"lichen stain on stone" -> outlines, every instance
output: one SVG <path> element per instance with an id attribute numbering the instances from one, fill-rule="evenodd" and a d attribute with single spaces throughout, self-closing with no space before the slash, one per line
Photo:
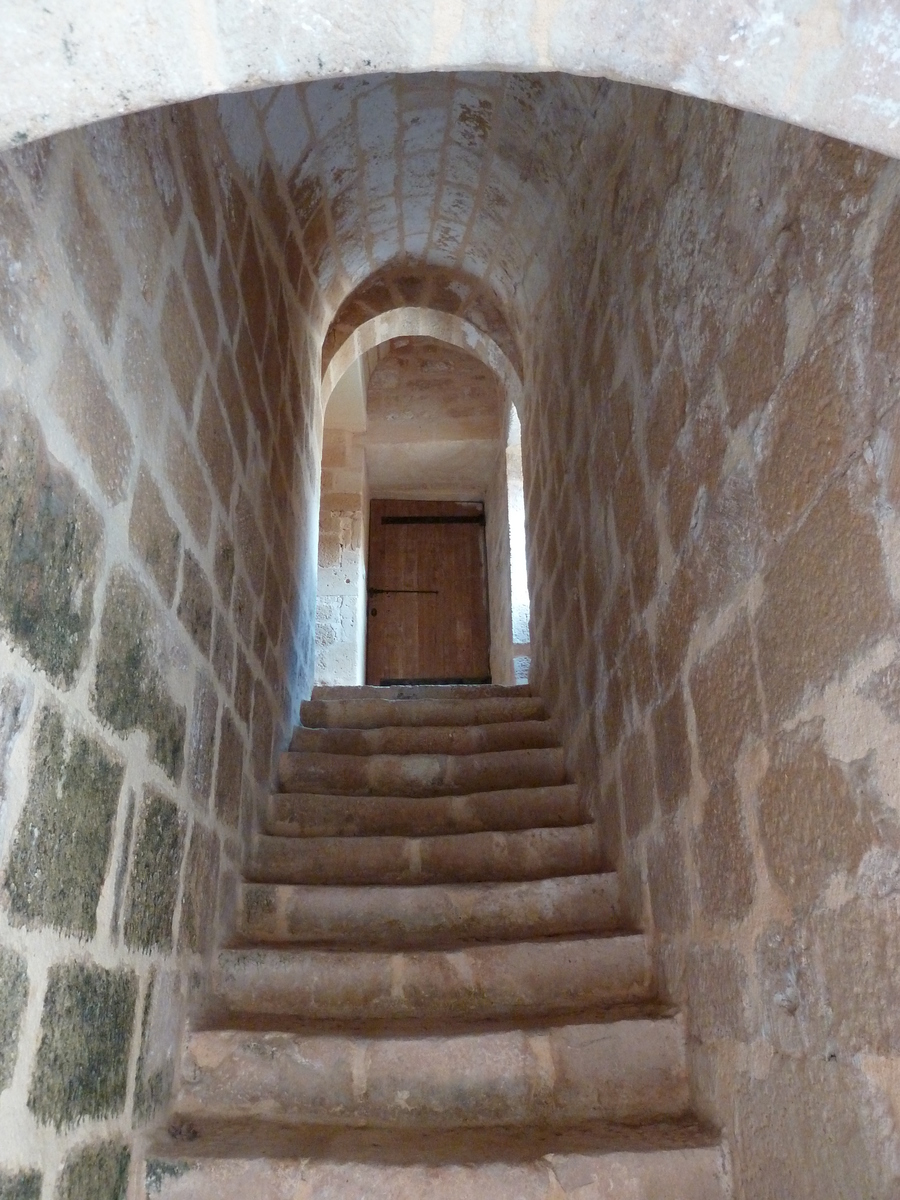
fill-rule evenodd
<path id="1" fill-rule="evenodd" d="M 166 689 L 155 661 L 157 650 L 152 630 L 151 601 L 138 582 L 121 569 L 114 572 L 110 580 L 101 625 L 101 637 L 93 694 L 94 707 L 99 716 L 117 732 L 124 734 L 141 728 L 148 734 L 150 754 L 176 783 L 180 780 L 183 767 L 186 726 L 186 709 L 174 702 Z"/>
<path id="2" fill-rule="evenodd" d="M 66 1162 L 56 1192 L 57 1200 L 125 1200 L 130 1162 L 130 1151 L 125 1145 L 115 1142 L 106 1142 L 88 1146 L 74 1153 Z"/>
<path id="3" fill-rule="evenodd" d="M 17 1046 L 21 1021 L 27 999 L 28 989 L 28 979 L 26 963 L 24 957 L 10 948 L 0 947 L 0 1092 L 7 1088 L 11 1082 L 17 1056 Z M 0 1184 L 0 1196 L 2 1196 L 2 1184 Z"/>
<path id="4" fill-rule="evenodd" d="M 42 1185 L 42 1175 L 36 1170 L 26 1170 L 12 1173 L 0 1170 L 0 1200 L 40 1200 Z"/>
<path id="5" fill-rule="evenodd" d="M 34 746 L 32 783 L 16 830 L 4 884 L 11 916 L 27 923 L 47 925 L 88 938 L 96 932 L 96 910 L 109 862 L 112 832 L 124 770 L 97 741 L 76 732 L 66 747 L 64 722 L 59 713 L 46 708 L 40 717 Z"/>
<path id="6" fill-rule="evenodd" d="M 126 904 L 124 931 L 126 944 L 132 949 L 149 950 L 155 948 L 172 949 L 172 929 L 185 832 L 185 819 L 175 803 L 162 794 L 148 790 L 144 804 L 137 836 Z"/>
<path id="7" fill-rule="evenodd" d="M 51 968 L 43 1007 L 40 1041 L 30 1087 L 28 1106 L 40 1122 L 53 1125 L 59 1130 L 84 1118 L 112 1117 L 121 1112 L 126 1099 L 128 1066 L 137 995 L 136 976 L 129 970 L 112 971 L 82 963 L 64 963 Z"/>
<path id="8" fill-rule="evenodd" d="M 166 1179 L 176 1179 L 188 1173 L 191 1168 L 189 1164 L 184 1162 L 170 1162 L 159 1159 L 148 1159 L 146 1163 L 145 1178 L 145 1186 L 148 1194 L 156 1194 L 161 1192 Z"/>
<path id="9" fill-rule="evenodd" d="M 101 533 L 98 514 L 67 472 L 49 456 L 36 424 L 8 394 L 0 402 L 0 625 L 7 631 L 14 645 L 58 684 L 70 688 L 82 664 L 91 625 Z"/>
<path id="10" fill-rule="evenodd" d="M 488 99 L 482 99 L 473 105 L 461 105 L 457 119 L 463 139 L 473 149 L 487 141 L 490 130 L 493 111 L 493 105 Z"/>

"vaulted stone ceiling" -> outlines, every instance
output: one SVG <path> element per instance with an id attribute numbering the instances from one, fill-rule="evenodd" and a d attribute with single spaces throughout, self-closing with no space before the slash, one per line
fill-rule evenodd
<path id="1" fill-rule="evenodd" d="M 547 286 L 541 251 L 591 129 L 608 83 L 569 76 L 536 76 L 484 73 L 374 76 L 312 83 L 219 98 L 219 116 L 238 164 L 264 199 L 279 237 L 284 239 L 286 260 L 322 340 L 336 313 L 339 318 L 325 348 L 325 361 L 356 326 L 377 313 L 404 304 L 417 304 L 459 314 L 496 340 L 518 368 L 525 317 Z"/>

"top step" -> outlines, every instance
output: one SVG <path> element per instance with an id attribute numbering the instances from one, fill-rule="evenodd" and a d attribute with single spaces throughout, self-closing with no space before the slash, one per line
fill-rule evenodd
<path id="1" fill-rule="evenodd" d="M 367 696 L 348 698 L 317 698 L 301 703 L 300 714 L 302 725 L 307 728 L 340 728 L 370 729 L 397 726 L 454 726 L 483 725 L 527 721 L 541 721 L 546 719 L 546 711 L 540 698 L 527 696 L 503 697 L 426 698 L 400 699 Z M 372 688 L 363 690 L 372 692 L 393 690 Z M 342 691 L 350 689 L 316 689 L 316 691 Z"/>
<path id="2" fill-rule="evenodd" d="M 500 685 L 486 684 L 466 685 L 416 684 L 411 685 L 377 686 L 368 685 L 354 686 L 317 686 L 312 689 L 312 700 L 381 699 L 393 700 L 494 698 L 501 697 L 513 698 L 532 696 L 529 685 Z"/>

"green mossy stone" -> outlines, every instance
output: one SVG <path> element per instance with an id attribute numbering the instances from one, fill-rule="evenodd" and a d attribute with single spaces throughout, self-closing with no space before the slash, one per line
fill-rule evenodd
<path id="1" fill-rule="evenodd" d="M 172 949 L 172 931 L 179 876 L 184 845 L 185 819 L 175 803 L 159 793 L 148 790 L 141 813 L 127 895 L 124 928 L 125 941 L 129 948 L 143 950 Z"/>
<path id="2" fill-rule="evenodd" d="M 32 783 L 16 832 L 4 884 L 12 915 L 31 924 L 47 925 L 90 938 L 96 932 L 96 910 L 108 867 L 114 823 L 124 772 L 123 766 L 112 759 L 97 741 L 75 733 L 66 752 L 64 722 L 59 714 L 47 708 L 40 718 L 35 742 Z"/>
<path id="3" fill-rule="evenodd" d="M 101 637 L 96 670 L 93 703 L 98 716 L 122 735 L 141 728 L 148 734 L 150 754 L 176 783 L 180 780 L 183 767 L 186 729 L 186 709 L 174 702 L 164 686 L 157 661 L 157 651 L 152 631 L 153 612 L 151 599 L 138 582 L 121 570 L 114 572 L 109 583 L 101 625 Z"/>
<path id="4" fill-rule="evenodd" d="M 72 686 L 84 657 L 90 632 L 101 539 L 99 515 L 68 473 L 48 455 L 37 422 L 6 394 L 0 400 L 0 623 L 16 646 L 59 685 Z"/>
<path id="5" fill-rule="evenodd" d="M 32 1076 L 28 1105 L 39 1121 L 62 1128 L 85 1117 L 102 1118 L 120 1114 L 126 1099 L 129 1056 L 135 1015 L 137 983 L 134 973 L 126 970 L 111 971 L 81 962 L 57 965 L 50 969 L 41 1023 L 41 1039 Z"/>
<path id="6" fill-rule="evenodd" d="M 166 1180 L 180 1178 L 189 1172 L 190 1168 L 189 1164 L 182 1162 L 174 1162 L 158 1159 L 147 1159 L 145 1173 L 145 1186 L 148 1194 L 158 1194 L 162 1189 Z"/>
<path id="7" fill-rule="evenodd" d="M 121 1143 L 109 1142 L 89 1146 L 78 1151 L 67 1160 L 56 1188 L 56 1200 L 125 1200 L 127 1188 L 130 1154 L 128 1147 Z"/>
<path id="8" fill-rule="evenodd" d="M 36 1170 L 11 1173 L 0 1171 L 0 1200 L 40 1200 L 42 1185 L 42 1175 Z"/>
<path id="9" fill-rule="evenodd" d="M 17 1056 L 18 1041 L 22 1015 L 27 1001 L 28 981 L 26 962 L 23 956 L 9 948 L 0 947 L 0 1091 L 4 1090 L 11 1082 Z"/>

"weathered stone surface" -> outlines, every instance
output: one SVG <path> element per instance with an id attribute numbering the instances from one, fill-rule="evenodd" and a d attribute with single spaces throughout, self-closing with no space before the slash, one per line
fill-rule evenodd
<path id="1" fill-rule="evenodd" d="M 863 695 L 876 701 L 883 712 L 892 722 L 900 723 L 900 658 L 895 658 L 892 662 L 872 675 L 861 689 Z"/>
<path id="2" fill-rule="evenodd" d="M 7 801 L 8 769 L 10 756 L 29 709 L 32 689 L 23 682 L 11 677 L 2 677 L 0 681 L 0 823 L 3 822 Z"/>
<path id="3" fill-rule="evenodd" d="M 118 1142 L 113 1141 L 90 1145 L 73 1153 L 65 1163 L 56 1189 L 56 1200 L 85 1200 L 89 1197 L 99 1200 L 125 1200 L 131 1154 L 128 1147 Z"/>
<path id="4" fill-rule="evenodd" d="M 647 882 L 654 922 L 662 933 L 677 933 L 687 926 L 690 916 L 690 903 L 681 837 L 676 823 L 669 819 L 662 822 L 658 833 L 647 842 Z"/>
<path id="5" fill-rule="evenodd" d="M 181 947 L 205 955 L 212 947 L 215 929 L 216 893 L 219 864 L 219 839 L 214 831 L 195 821 L 193 827 L 186 865 L 182 901 L 179 939 Z"/>
<path id="6" fill-rule="evenodd" d="M 20 193 L 3 164 L 0 164 L 0 331 L 20 355 L 28 361 L 35 357 L 40 340 L 33 317 L 43 299 L 50 276 L 34 235 L 34 228 Z"/>
<path id="7" fill-rule="evenodd" d="M 174 420 L 169 427 L 166 444 L 166 471 L 174 489 L 176 498 L 184 513 L 193 532 L 201 545 L 205 545 L 209 536 L 211 521 L 212 499 L 195 451 L 185 438 Z"/>
<path id="8" fill-rule="evenodd" d="M 40 1200 L 42 1187 L 42 1174 L 36 1170 L 27 1170 L 16 1172 L 8 1172 L 0 1169 L 0 1200 Z"/>
<path id="9" fill-rule="evenodd" d="M 202 366 L 201 347 L 187 303 L 183 287 L 173 274 L 168 282 L 160 327 L 160 333 L 163 355 L 177 399 L 189 420 L 192 413 L 195 389 Z"/>
<path id="10" fill-rule="evenodd" d="M 886 631 L 891 619 L 891 605 L 883 569 L 881 549 L 873 518 L 855 506 L 846 487 L 842 482 L 829 489 L 796 532 L 787 537 L 766 580 L 767 590 L 756 616 L 760 676 L 771 716 L 777 719 L 790 714 L 808 688 L 820 687 L 834 672 L 844 669 L 860 650 Z"/>
<path id="11" fill-rule="evenodd" d="M 229 509 L 232 486 L 234 478 L 234 454 L 225 420 L 212 385 L 208 382 L 204 392 L 197 433 L 199 448 L 208 466 L 214 487 L 224 508 Z"/>
<path id="12" fill-rule="evenodd" d="M 766 424 L 765 436 L 770 442 L 759 470 L 758 484 L 761 507 L 769 530 L 777 536 L 789 527 L 821 490 L 842 458 L 850 432 L 850 410 L 845 396 L 846 384 L 838 377 L 834 351 L 830 347 L 797 364 L 773 403 L 773 412 Z"/>
<path id="13" fill-rule="evenodd" d="M 28 978 L 26 961 L 22 955 L 10 948 L 0 946 L 0 1092 L 10 1085 L 16 1061 L 20 1026 L 28 995 Z"/>
<path id="14" fill-rule="evenodd" d="M 66 321 L 66 338 L 61 361 L 52 385 L 55 406 L 67 424 L 78 447 L 90 462 L 101 489 L 111 502 L 117 503 L 124 498 L 133 450 L 133 441 L 126 422 L 110 393 L 110 389 L 88 351 L 71 317 Z"/>
<path id="15" fill-rule="evenodd" d="M 220 730 L 218 764 L 216 776 L 215 803 L 216 814 L 229 826 L 236 828 L 239 823 L 241 803 L 244 760 L 244 744 L 230 710 L 223 709 Z"/>
<path id="16" fill-rule="evenodd" d="M 71 207 L 64 225 L 62 241 L 74 278 L 105 341 L 110 340 L 117 314 L 122 288 L 122 278 L 109 237 L 89 197 L 90 184 L 79 167 L 73 173 Z"/>
<path id="17" fill-rule="evenodd" d="M 209 656 L 212 630 L 212 588 L 203 570 L 189 550 L 184 555 L 182 586 L 178 606 L 178 616 L 193 640 L 204 655 Z"/>
<path id="18" fill-rule="evenodd" d="M 620 803 L 626 830 L 630 836 L 634 836 L 649 824 L 653 817 L 655 808 L 655 792 L 653 780 L 653 766 L 646 736 L 640 731 L 628 738 L 622 749 Z"/>
<path id="19" fill-rule="evenodd" d="M 145 564 L 167 604 L 171 604 L 175 594 L 181 543 L 181 536 L 167 509 L 159 489 L 147 467 L 142 465 L 138 478 L 132 505 L 129 533 L 131 544 Z"/>
<path id="20" fill-rule="evenodd" d="M 775 880 L 793 903 L 805 904 L 814 900 L 835 872 L 855 870 L 866 851 L 879 839 L 867 797 L 856 792 L 846 767 L 828 757 L 813 724 L 777 738 L 773 747 L 769 769 L 759 788 L 759 825 L 766 861 Z"/>
<path id="21" fill-rule="evenodd" d="M 756 878 L 752 851 L 744 825 L 741 799 L 733 780 L 726 779 L 713 786 L 704 804 L 703 819 L 695 837 L 694 854 L 699 881 L 700 900 L 706 919 L 711 922 L 741 920 L 751 908 L 755 892 Z"/>
<path id="22" fill-rule="evenodd" d="M 704 1042 L 713 1039 L 742 1039 L 746 1033 L 745 999 L 747 994 L 747 973 L 739 953 L 730 947 L 715 946 L 694 946 L 688 957 L 686 984 L 688 997 L 688 1027 L 690 1036 Z"/>
<path id="23" fill-rule="evenodd" d="M 612 873 L 513 883 L 438 885 L 354 888 L 289 885 L 244 884 L 242 933 L 255 941 L 354 944 L 401 948 L 473 941 L 511 941 L 570 933 L 609 932 L 619 928 L 618 881 Z"/>
<path id="24" fill-rule="evenodd" d="M 128 1065 L 137 992 L 136 977 L 128 970 L 111 971 L 83 963 L 58 964 L 50 969 L 41 1023 L 41 1036 L 30 1087 L 28 1104 L 39 1121 L 60 1128 L 74 1124 L 84 1117 L 101 1118 L 121 1113 L 126 1098 Z"/>
<path id="25" fill-rule="evenodd" d="M 775 1054 L 762 1077 L 740 1076 L 735 1079 L 736 1122 L 740 1132 L 734 1151 L 734 1168 L 747 1194 L 804 1200 L 822 1200 L 823 1194 L 836 1197 L 883 1196 L 879 1167 L 864 1132 L 866 1108 L 862 1082 L 849 1062 L 819 1054 L 797 1057 Z"/>
<path id="26" fill-rule="evenodd" d="M 5 393 L 0 402 L 0 622 L 11 640 L 57 683 L 71 687 L 82 663 L 89 636 L 101 538 L 100 522 L 94 509 L 68 473 L 49 457 L 35 422 L 23 412 L 16 399 Z"/>
<path id="27" fill-rule="evenodd" d="M 761 716 L 753 657 L 753 648 L 750 627 L 745 615 L 741 614 L 726 634 L 691 671 L 690 684 L 702 767 L 708 780 L 713 782 L 723 779 L 733 768 L 745 737 L 760 734 Z"/>
<path id="28" fill-rule="evenodd" d="M 245 1034 L 229 1031 L 192 1034 L 186 1051 L 192 1072 L 181 1093 L 179 1111 L 191 1116 L 203 1111 L 240 1114 L 265 1096 L 268 1109 L 286 1121 L 399 1127 L 436 1128 L 527 1124 L 536 1102 L 551 1121 L 603 1120 L 628 1122 L 644 1114 L 661 1119 L 682 1117 L 689 1103 L 678 1028 L 673 1021 L 611 1022 L 598 1039 L 595 1026 L 571 1024 L 525 1036 L 519 1031 L 492 1031 L 454 1037 L 372 1039 L 362 1045 L 367 1064 L 365 1082 L 360 1085 L 351 1067 L 356 1047 L 346 1038 L 318 1038 L 279 1033 Z M 535 1081 L 535 1060 L 551 1064 L 544 1078 Z"/>
<path id="29" fill-rule="evenodd" d="M 117 941 L 121 932 L 121 921 L 125 895 L 125 886 L 130 857 L 133 835 L 135 815 L 137 807 L 136 795 L 133 789 L 129 788 L 127 804 L 124 817 L 123 834 L 115 877 L 113 911 L 111 923 L 112 936 Z"/>
<path id="30" fill-rule="evenodd" d="M 124 770 L 101 744 L 77 732 L 66 747 L 63 717 L 48 708 L 42 714 L 35 739 L 32 780 L 25 808 L 18 824 L 3 885 L 13 917 L 31 924 L 47 924 L 88 938 L 96 931 L 96 908 L 108 867 L 112 832 Z"/>
<path id="31" fill-rule="evenodd" d="M 150 754 L 176 783 L 180 778 L 183 766 L 186 718 L 185 710 L 173 701 L 167 691 L 157 663 L 158 654 L 153 629 L 152 607 L 149 597 L 139 583 L 126 571 L 117 568 L 110 577 L 102 620 L 93 697 L 94 707 L 100 717 L 119 733 L 125 734 L 140 728 L 148 734 Z"/>
<path id="32" fill-rule="evenodd" d="M 850 900 L 838 909 L 817 914 L 811 923 L 811 931 L 818 944 L 818 957 L 823 969 L 826 1001 L 832 1018 L 831 1033 L 848 1052 L 892 1056 L 900 1054 L 900 993 L 894 964 L 900 951 L 900 901 L 896 893 L 888 895 L 868 895 Z"/>
<path id="33" fill-rule="evenodd" d="M 224 524 L 220 524 L 217 534 L 214 567 L 214 578 L 221 598 L 226 607 L 230 606 L 231 601 L 235 562 L 234 544 Z"/>
<path id="34" fill-rule="evenodd" d="M 135 1124 L 150 1120 L 167 1102 L 171 1092 L 175 1068 L 174 1046 L 169 1036 L 167 1045 L 166 1033 L 179 1023 L 181 1016 L 172 977 L 155 970 L 151 975 L 147 985 L 141 1022 L 141 1041 L 135 1077 L 134 1098 L 134 1110 Z"/>
<path id="35" fill-rule="evenodd" d="M 705 497 L 714 490 L 719 479 L 726 448 L 725 432 L 718 411 L 707 405 L 697 409 L 682 433 L 671 461 L 666 493 L 668 505 L 670 537 L 675 548 L 680 549 L 684 544 Z"/>
<path id="36" fill-rule="evenodd" d="M 780 297 L 765 291 L 746 312 L 746 319 L 735 332 L 729 346 L 720 363 L 729 420 L 732 425 L 737 425 L 764 406 L 772 394 L 781 376 L 787 332 L 785 308 Z"/>
<path id="37" fill-rule="evenodd" d="M 124 924 L 125 941 L 130 948 L 148 951 L 155 948 L 172 949 L 173 923 L 185 834 L 185 819 L 175 803 L 163 795 L 147 789 L 139 821 L 126 901 Z"/>
<path id="38" fill-rule="evenodd" d="M 205 808 L 208 804 L 212 782 L 215 751 L 215 739 L 218 714 L 218 699 L 213 680 L 200 673 L 197 680 L 190 731 L 188 757 L 191 792 L 196 802 Z"/>
<path id="39" fill-rule="evenodd" d="M 653 725 L 656 761 L 656 778 L 658 795 L 664 812 L 673 811 L 686 793 L 690 784 L 691 766 L 691 749 L 688 734 L 682 689 L 676 686 L 668 698 L 657 707 L 653 714 Z"/>

